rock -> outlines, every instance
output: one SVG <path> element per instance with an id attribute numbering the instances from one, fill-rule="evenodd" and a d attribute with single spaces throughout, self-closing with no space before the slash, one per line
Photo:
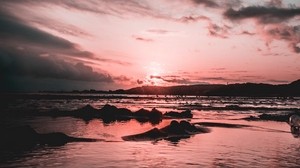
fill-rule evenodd
<path id="1" fill-rule="evenodd" d="M 165 113 L 164 116 L 174 118 L 193 118 L 193 114 L 192 114 L 191 110 L 185 110 L 185 111 L 178 113 L 180 112 L 173 112 L 175 111 L 167 112 Z"/>
<path id="2" fill-rule="evenodd" d="M 142 109 L 139 110 L 133 113 L 133 115 L 138 121 L 143 122 L 148 121 L 153 124 L 157 124 L 160 123 L 163 117 L 162 112 L 161 112 L 154 108 L 150 111 L 146 110 L 142 108 Z"/>
<path id="3" fill-rule="evenodd" d="M 299 116 L 295 114 L 289 117 L 289 125 L 292 126 L 296 127 L 300 127 L 300 116 Z"/>
<path id="4" fill-rule="evenodd" d="M 290 118 L 291 114 L 264 114 L 266 113 L 262 114 L 257 117 L 251 116 L 243 119 L 250 121 L 257 121 L 261 120 L 266 121 L 273 121 L 284 122 L 288 122 L 289 120 L 289 116 Z"/>
<path id="5" fill-rule="evenodd" d="M 156 140 L 161 139 L 168 136 L 167 135 L 167 134 L 163 132 L 156 128 L 154 128 L 150 130 L 143 133 L 132 135 L 127 136 L 123 136 L 122 139 L 126 141 L 139 141 Z"/>
<path id="6" fill-rule="evenodd" d="M 163 139 L 176 142 L 183 138 L 188 138 L 192 135 L 202 133 L 208 133 L 209 131 L 208 129 L 198 126 L 193 125 L 186 121 L 181 121 L 180 123 L 177 121 L 173 120 L 169 125 L 160 129 L 155 128 L 150 130 L 143 133 L 132 135 L 122 137 L 123 140 L 128 141 L 154 141 Z"/>
<path id="7" fill-rule="evenodd" d="M 291 131 L 292 135 L 296 138 L 299 138 L 300 136 L 300 116 L 293 114 L 295 115 L 290 116 L 289 120 L 289 124 L 291 127 Z"/>
<path id="8" fill-rule="evenodd" d="M 72 137 L 60 132 L 44 134 L 37 133 L 36 131 L 29 126 L 18 126 L 20 127 L 7 128 L 3 128 L 0 130 L 0 134 L 3 135 L 0 139 L 0 149 L 17 149 L 15 150 L 22 149 L 29 149 L 37 145 L 59 146 L 63 145 L 69 142 L 92 142 L 97 141 L 96 139 L 82 138 Z"/>

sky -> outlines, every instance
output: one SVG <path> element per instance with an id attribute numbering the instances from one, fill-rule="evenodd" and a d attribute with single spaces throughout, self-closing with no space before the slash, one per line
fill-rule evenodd
<path id="1" fill-rule="evenodd" d="M 220 84 L 254 82 L 259 83 L 282 84 L 289 83 L 300 78 L 300 0 L 229 0 L 225 1 L 221 0 L 87 0 L 83 1 L 61 0 L 0 0 L 0 91 L 12 91 L 77 90 L 90 89 L 105 90 L 126 89 L 139 86 L 150 85 L 168 86 L 175 85 L 210 84 Z"/>

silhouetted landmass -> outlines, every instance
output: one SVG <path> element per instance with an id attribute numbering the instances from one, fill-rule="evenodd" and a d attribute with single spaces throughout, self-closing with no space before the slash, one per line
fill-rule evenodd
<path id="1" fill-rule="evenodd" d="M 248 83 L 239 84 L 219 85 L 200 85 L 178 86 L 163 87 L 155 86 L 145 86 L 134 88 L 127 90 L 123 91 L 123 93 L 130 94 L 139 94 L 162 95 L 186 95 L 209 96 L 239 96 L 262 97 L 274 97 L 272 96 L 281 97 L 300 96 L 300 79 L 289 84 L 283 84 L 279 85 Z"/>
<path id="2" fill-rule="evenodd" d="M 295 96 L 300 96 L 300 79 L 289 84 L 276 85 L 266 84 L 244 83 L 246 84 L 234 84 L 228 85 L 218 88 L 215 89 L 208 92 L 207 95 L 226 96 L 252 96 L 254 97 L 259 96 L 257 97 L 266 96 L 280 96 L 284 97 Z"/>
<path id="3" fill-rule="evenodd" d="M 172 86 L 168 87 L 154 86 L 146 86 L 138 87 L 123 91 L 125 92 L 123 93 L 130 94 L 137 94 L 156 95 L 207 95 L 208 93 L 209 92 L 222 87 L 225 85 L 185 85 L 183 86 Z"/>
<path id="4" fill-rule="evenodd" d="M 114 91 L 110 90 L 109 91 L 87 90 L 80 91 L 76 90 L 70 92 L 68 91 L 43 91 L 38 94 L 33 94 L 17 93 L 13 94 L 9 93 L 1 93 L 0 98 L 4 100 L 17 97 L 17 98 L 44 99 L 42 98 L 51 99 L 87 99 L 85 98 L 94 99 L 92 98 L 99 99 L 99 97 L 104 99 L 117 98 L 129 98 L 120 94 L 152 95 L 171 95 L 184 96 L 188 95 L 201 96 L 234 96 L 257 97 L 300 97 L 300 78 L 299 80 L 286 84 L 274 85 L 270 84 L 258 83 L 251 83 L 231 84 L 227 85 L 221 84 L 207 84 L 191 85 L 169 86 L 166 87 L 162 86 L 144 86 L 132 88 L 127 90 L 119 89 Z M 60 94 L 62 93 L 73 93 L 71 94 Z"/>
<path id="5" fill-rule="evenodd" d="M 113 91 L 98 91 L 94 90 L 76 91 L 71 92 L 74 93 L 99 93 L 122 94 L 132 94 L 155 95 L 186 95 L 209 96 L 243 96 L 260 97 L 279 96 L 281 97 L 300 96 L 300 79 L 295 81 L 288 84 L 284 84 L 276 85 L 260 83 L 251 83 L 231 84 L 227 85 L 219 84 L 208 84 L 192 85 L 172 86 L 167 87 L 159 86 L 144 86 L 133 88 L 126 90 L 121 89 Z"/>

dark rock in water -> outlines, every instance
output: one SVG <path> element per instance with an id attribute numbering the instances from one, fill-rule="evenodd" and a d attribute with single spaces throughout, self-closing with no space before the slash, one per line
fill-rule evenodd
<path id="1" fill-rule="evenodd" d="M 164 116 L 174 118 L 193 118 L 193 114 L 192 114 L 191 110 L 186 110 L 182 112 L 173 112 L 175 111 L 167 112 L 165 113 Z"/>
<path id="2" fill-rule="evenodd" d="M 107 104 L 100 109 L 100 117 L 104 122 L 105 123 L 109 123 L 117 121 L 125 121 L 130 120 L 131 116 L 132 116 L 132 112 L 128 109 L 124 108 L 117 108 L 116 106 L 112 106 L 112 105 Z"/>
<path id="3" fill-rule="evenodd" d="M 90 105 L 87 105 L 83 107 L 76 110 L 72 111 L 73 114 L 71 115 L 77 116 L 75 117 L 81 118 L 87 121 L 95 118 L 99 118 L 101 114 L 100 115 L 100 110 L 95 108 Z"/>
<path id="4" fill-rule="evenodd" d="M 291 132 L 292 134 L 295 138 L 299 138 L 300 136 L 300 117 L 299 115 L 295 115 L 295 114 L 291 116 L 290 116 L 289 120 L 289 124 L 291 127 Z"/>
<path id="5" fill-rule="evenodd" d="M 265 114 L 261 114 L 260 116 L 259 114 L 259 118 L 262 120 L 266 120 L 275 121 L 287 122 L 289 119 L 289 115 L 279 115 Z"/>
<path id="6" fill-rule="evenodd" d="M 58 132 L 54 133 L 42 134 L 38 133 L 33 129 L 29 126 L 18 126 L 20 127 L 6 128 L 2 128 L 0 129 L 0 133 L 2 136 L 0 139 L 0 149 L 14 149 L 18 150 L 29 149 L 37 145 L 59 146 L 63 145 L 69 142 L 93 142 L 98 140 L 86 138 L 80 138 L 68 136 L 62 133 Z"/>
<path id="7" fill-rule="evenodd" d="M 153 124 L 157 124 L 160 123 L 163 117 L 162 112 L 161 112 L 154 108 L 150 111 L 147 110 L 142 108 L 142 109 L 139 110 L 133 113 L 133 116 L 139 121 L 143 122 L 148 121 Z"/>
<path id="8" fill-rule="evenodd" d="M 262 121 L 260 120 L 267 121 L 274 121 L 283 122 L 287 122 L 289 121 L 289 117 L 295 113 L 285 114 L 281 114 L 283 115 L 277 114 L 264 114 L 266 113 L 260 115 L 258 116 L 259 117 L 251 116 L 243 119 L 250 121 Z"/>
<path id="9" fill-rule="evenodd" d="M 170 124 L 170 125 L 167 126 L 163 128 L 161 128 L 161 131 L 168 133 L 170 135 L 188 135 L 188 132 L 186 132 L 185 127 L 178 122 L 179 121 L 173 120 L 172 120 Z"/>
<path id="10" fill-rule="evenodd" d="M 161 139 L 168 136 L 167 135 L 167 134 L 163 132 L 156 128 L 154 128 L 150 130 L 140 134 L 131 135 L 122 137 L 123 140 L 128 141 L 139 141 L 156 140 Z"/>
<path id="11" fill-rule="evenodd" d="M 208 133 L 209 131 L 208 129 L 191 124 L 189 122 L 185 121 L 181 121 L 180 123 L 177 121 L 173 120 L 169 125 L 160 129 L 155 128 L 151 130 L 147 131 L 143 133 L 132 135 L 122 137 L 123 140 L 128 141 L 148 141 L 146 140 L 154 141 L 163 139 L 172 141 L 172 140 L 176 139 L 176 141 L 177 141 L 183 138 L 187 138 L 191 136 L 192 135 L 202 133 Z"/>

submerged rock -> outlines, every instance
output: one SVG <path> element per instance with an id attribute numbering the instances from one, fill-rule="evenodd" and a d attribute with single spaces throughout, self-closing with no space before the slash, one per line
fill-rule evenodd
<path id="1" fill-rule="evenodd" d="M 179 122 L 175 120 L 173 120 L 169 125 L 160 129 L 155 128 L 150 130 L 143 133 L 132 135 L 127 136 L 123 136 L 122 139 L 126 141 L 154 141 L 163 139 L 172 141 L 172 139 L 176 140 L 177 141 L 183 138 L 187 138 L 191 136 L 192 135 L 202 133 L 207 133 L 211 131 L 209 129 L 192 124 L 186 121 L 183 121 Z"/>

